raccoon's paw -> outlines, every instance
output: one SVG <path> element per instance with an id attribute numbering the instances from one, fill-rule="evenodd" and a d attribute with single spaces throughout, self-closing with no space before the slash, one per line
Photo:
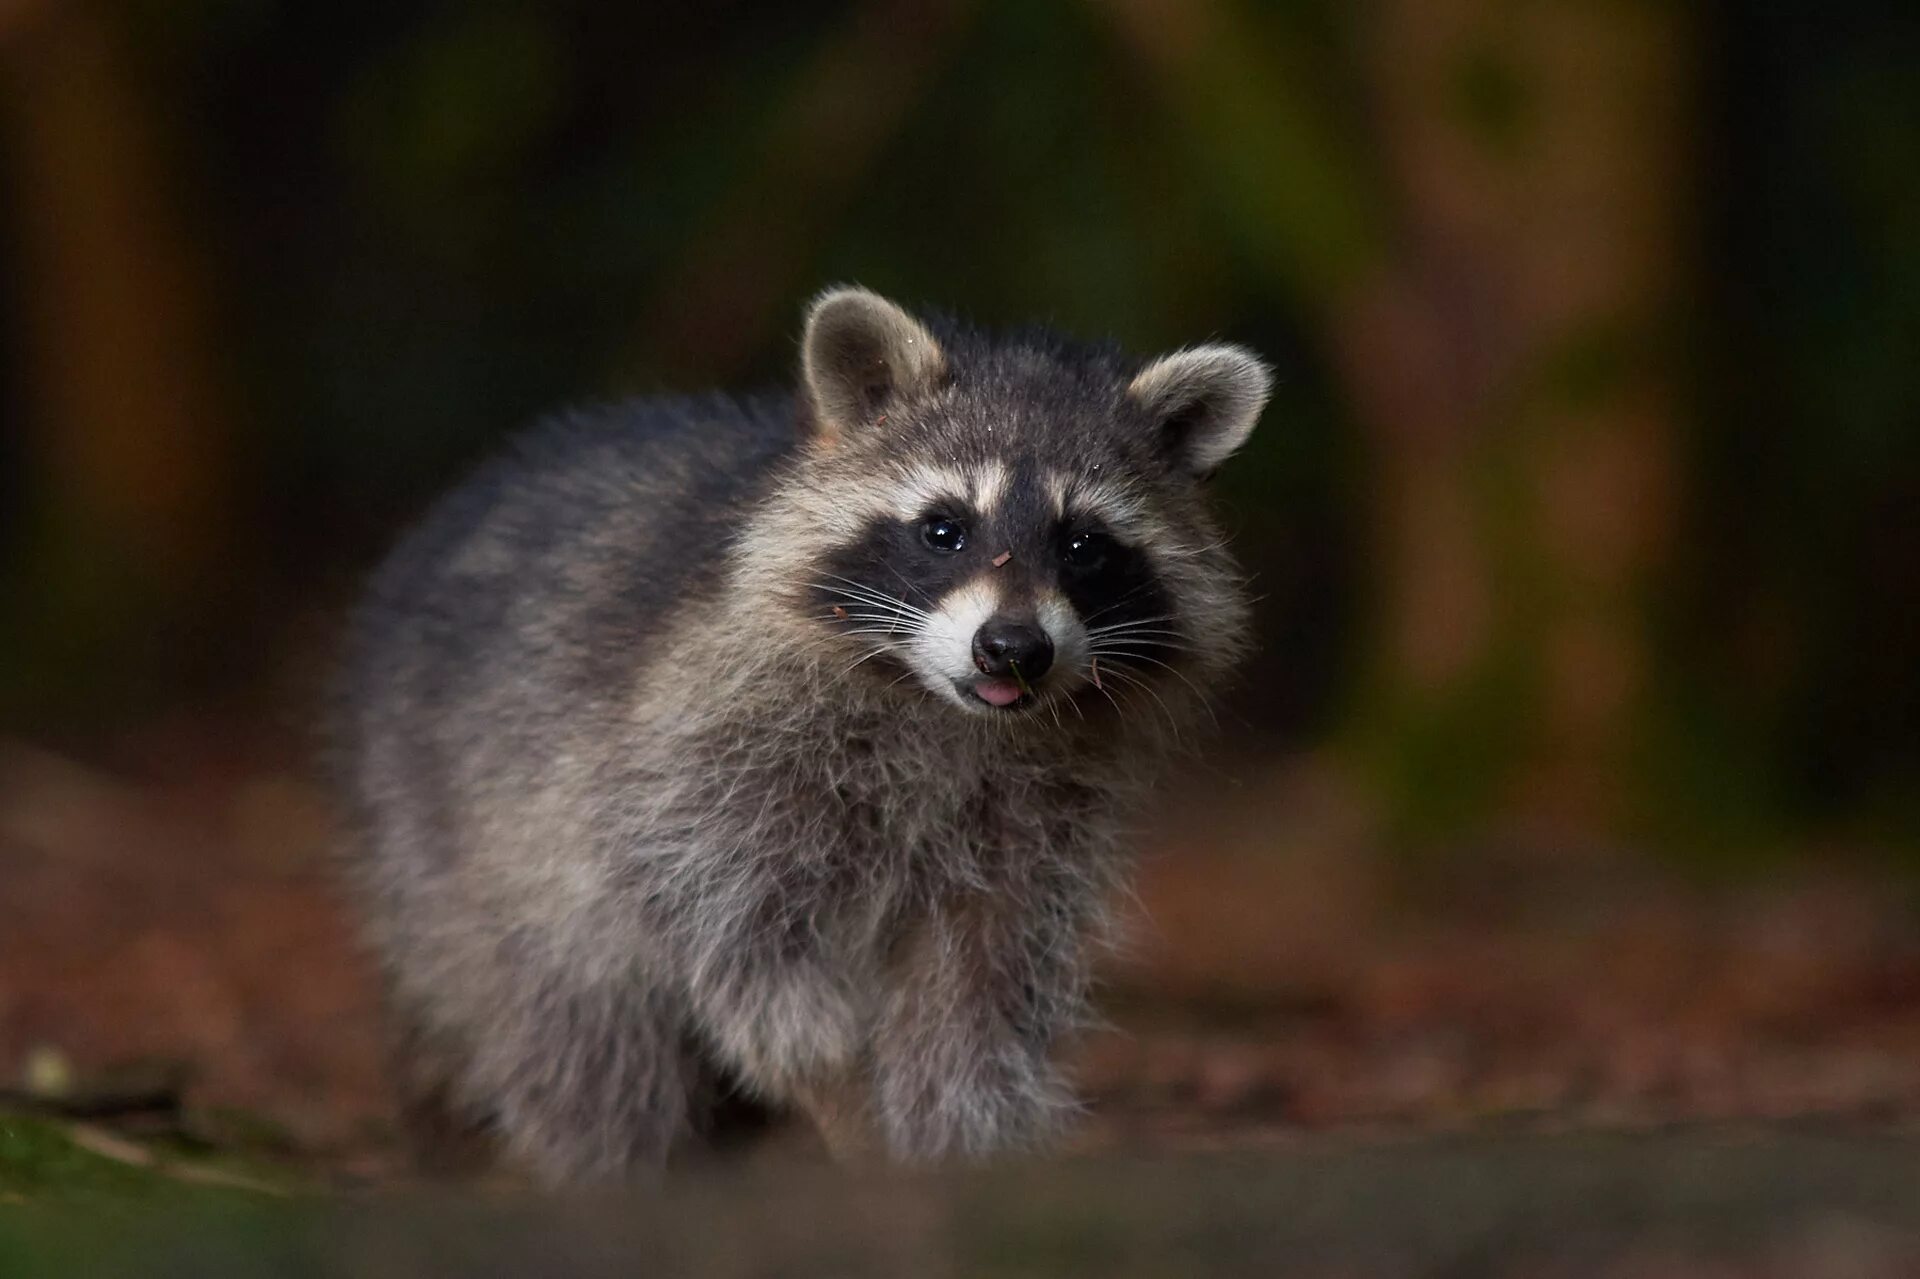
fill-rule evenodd
<path id="1" fill-rule="evenodd" d="M 953 1157 L 977 1160 L 997 1153 L 1034 1147 L 1052 1139 L 1078 1110 L 1080 1105 L 1046 1058 L 1023 1045 L 1009 1043 L 987 1050 L 927 1051 L 932 1045 L 921 1045 L 920 1052 L 881 1071 L 877 1100 L 881 1128 L 894 1155 L 904 1160 L 921 1161 Z"/>

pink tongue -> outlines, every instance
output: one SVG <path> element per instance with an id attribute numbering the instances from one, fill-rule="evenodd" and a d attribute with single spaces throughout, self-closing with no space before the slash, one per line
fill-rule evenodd
<path id="1" fill-rule="evenodd" d="M 992 705 L 1002 707 L 1010 705 L 1022 696 L 1022 690 L 1017 682 L 1009 679 L 991 679 L 982 681 L 974 685 L 974 690 L 977 695 Z"/>

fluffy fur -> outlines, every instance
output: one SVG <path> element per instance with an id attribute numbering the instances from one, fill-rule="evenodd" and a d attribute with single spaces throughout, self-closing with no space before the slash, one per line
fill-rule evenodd
<path id="1" fill-rule="evenodd" d="M 871 293 L 843 288 L 809 311 L 800 392 L 790 400 L 643 400 L 537 428 L 444 500 L 379 569 L 355 618 L 341 685 L 336 761 L 355 836 L 350 865 L 388 981 L 399 1072 L 414 1111 L 493 1134 L 551 1183 L 628 1178 L 659 1168 L 673 1150 L 711 1140 L 742 1104 L 807 1115 L 835 1148 L 914 1160 L 987 1154 L 1043 1138 L 1071 1107 L 1048 1050 L 1085 1010 L 1089 955 L 1124 867 L 1120 832 L 1244 642 L 1247 603 L 1206 509 L 1201 479 L 1251 431 L 1268 389 L 1266 369 L 1237 347 L 1205 347 L 1146 364 L 1039 332 L 993 338 L 951 323 L 926 324 Z M 1044 674 L 998 669 L 977 645 L 983 624 L 1011 619 L 1051 651 Z"/>

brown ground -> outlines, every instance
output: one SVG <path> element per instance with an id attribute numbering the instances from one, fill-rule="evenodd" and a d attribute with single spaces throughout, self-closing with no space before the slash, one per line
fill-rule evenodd
<path id="1" fill-rule="evenodd" d="M 1327 1132 L 1396 1136 L 1454 1130 L 1641 1129 L 1677 1123 L 1810 1119 L 1854 1130 L 1920 1130 L 1920 928 L 1906 886 L 1862 872 L 1796 872 L 1730 890 L 1588 859 L 1479 857 L 1471 873 L 1410 878 L 1383 865 L 1362 812 L 1321 769 L 1246 767 L 1239 787 L 1197 789 L 1155 835 L 1140 887 L 1144 917 L 1103 1001 L 1116 1024 L 1081 1046 L 1077 1068 L 1094 1105 L 1081 1148 L 1138 1152 L 1294 1143 Z M 89 1082 L 139 1059 L 184 1066 L 194 1108 L 238 1108 L 280 1123 L 300 1149 L 375 1174 L 389 1166 L 373 989 L 326 879 L 327 822 L 283 745 L 207 729 L 159 731 L 116 748 L 113 771 L 14 742 L 0 746 L 0 1079 L 52 1063 Z"/>

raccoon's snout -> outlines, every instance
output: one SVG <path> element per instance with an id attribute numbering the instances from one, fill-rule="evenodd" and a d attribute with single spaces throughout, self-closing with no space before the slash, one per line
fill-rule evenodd
<path id="1" fill-rule="evenodd" d="M 1026 681 L 1038 680 L 1050 667 L 1054 656 L 1053 643 L 1045 631 L 1031 624 L 990 621 L 977 630 L 972 642 L 972 654 L 975 665 L 984 674 L 991 676 L 1014 674 Z"/>

